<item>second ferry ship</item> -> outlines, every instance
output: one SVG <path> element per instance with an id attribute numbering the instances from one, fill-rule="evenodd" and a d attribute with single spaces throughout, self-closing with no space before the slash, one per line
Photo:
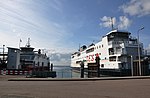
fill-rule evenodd
<path id="1" fill-rule="evenodd" d="M 142 57 L 143 53 L 143 44 L 139 42 L 137 38 L 134 38 L 132 37 L 130 32 L 123 31 L 117 30 L 112 30 L 104 36 L 102 37 L 101 41 L 98 42 L 94 44 L 95 43 L 93 43 L 87 47 L 88 46 L 83 45 L 78 51 L 72 54 L 71 59 L 71 67 L 74 68 L 78 69 L 82 66 L 80 66 L 81 62 L 84 62 L 84 67 L 87 68 L 89 64 L 96 63 L 95 58 L 96 60 L 96 56 L 99 56 L 100 60 L 100 68 L 102 72 L 102 70 L 109 71 L 114 71 L 112 72 L 123 70 L 131 70 L 131 66 L 133 61 L 134 60 L 138 59 L 138 45 L 139 43 L 140 54 Z"/>

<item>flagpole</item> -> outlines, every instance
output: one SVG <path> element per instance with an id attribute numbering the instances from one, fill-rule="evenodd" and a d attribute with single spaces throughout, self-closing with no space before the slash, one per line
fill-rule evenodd
<path id="1" fill-rule="evenodd" d="M 19 48 L 20 50 L 20 46 L 22 41 L 20 38 L 19 43 Z"/>

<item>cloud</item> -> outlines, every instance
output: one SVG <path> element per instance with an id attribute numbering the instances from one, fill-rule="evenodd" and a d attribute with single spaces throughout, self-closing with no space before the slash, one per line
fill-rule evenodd
<path id="1" fill-rule="evenodd" d="M 6 46 L 10 46 L 18 47 L 18 43 L 21 38 L 23 42 L 22 41 L 21 46 L 24 46 L 26 43 L 28 38 L 30 37 L 32 42 L 31 41 L 31 45 L 35 47 L 35 48 L 39 48 L 43 47 L 48 48 L 52 47 L 55 48 L 58 46 L 65 46 L 63 47 L 64 49 L 66 44 L 64 44 L 64 43 L 68 37 L 72 36 L 71 32 L 69 32 L 64 22 L 60 21 L 62 20 L 60 16 L 63 9 L 63 0 L 62 1 L 54 0 L 48 1 L 50 0 L 45 0 L 45 2 L 44 2 L 40 0 L 33 1 L 35 0 L 1 0 L 0 3 L 0 27 L 1 27 L 0 31 L 0 35 L 1 43 L 5 44 Z M 53 15 L 53 14 L 57 14 L 58 15 Z M 55 16 L 59 16 L 59 20 L 58 17 Z"/>
<path id="2" fill-rule="evenodd" d="M 56 10 L 60 12 L 64 12 L 63 11 L 62 8 L 63 10 L 62 4 L 62 0 L 61 1 L 57 0 L 53 0 L 53 5 L 51 2 L 51 6 Z"/>
<path id="3" fill-rule="evenodd" d="M 57 65 L 70 66 L 71 58 L 71 53 L 64 53 L 66 54 L 62 53 L 52 53 L 50 56 L 50 62 L 53 63 L 53 64 L 59 66 Z"/>
<path id="4" fill-rule="evenodd" d="M 110 28 L 112 23 L 111 23 L 111 17 L 110 17 L 105 16 L 99 19 L 103 22 L 99 24 L 101 25 L 99 26 L 106 27 Z M 114 18 L 116 17 L 112 18 L 114 20 L 112 20 L 114 25 L 115 23 L 116 25 L 116 18 Z"/>
<path id="5" fill-rule="evenodd" d="M 142 17 L 140 16 L 150 15 L 150 0 L 131 0 L 131 1 L 127 3 L 122 5 L 123 6 L 118 7 L 126 14 L 130 14 L 128 15 L 133 16 L 138 15 L 136 16 Z"/>
<path id="6" fill-rule="evenodd" d="M 121 29 L 126 29 L 131 25 L 132 21 L 130 20 L 125 16 L 120 16 L 119 19 L 118 28 Z"/>
<path id="7" fill-rule="evenodd" d="M 113 22 L 114 28 L 118 27 L 116 28 L 125 30 L 126 29 L 131 25 L 132 21 L 130 19 L 125 16 L 120 16 L 118 22 L 117 19 L 118 18 L 114 17 L 112 18 L 113 20 Z M 110 28 L 112 23 L 111 20 L 111 17 L 110 17 L 105 16 L 101 18 L 99 19 L 103 22 L 100 23 L 100 26 Z"/>

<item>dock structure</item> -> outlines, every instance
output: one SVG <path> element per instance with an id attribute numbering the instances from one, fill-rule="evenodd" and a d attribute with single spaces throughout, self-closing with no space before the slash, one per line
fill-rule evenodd
<path id="1" fill-rule="evenodd" d="M 0 52 L 0 71 L 2 69 L 6 69 L 7 65 L 7 63 L 6 65 L 7 61 L 8 53 L 6 52 Z"/>
<path id="2" fill-rule="evenodd" d="M 99 68 L 96 63 L 92 63 L 88 64 L 88 78 L 97 77 L 101 76 L 100 75 Z"/>
<path id="3" fill-rule="evenodd" d="M 146 76 L 150 74 L 149 65 L 149 60 L 142 60 L 140 61 L 141 65 L 141 68 L 139 70 L 139 60 L 134 60 L 133 63 L 133 76 L 139 76 L 139 72 L 141 69 L 141 74 L 142 76 Z"/>

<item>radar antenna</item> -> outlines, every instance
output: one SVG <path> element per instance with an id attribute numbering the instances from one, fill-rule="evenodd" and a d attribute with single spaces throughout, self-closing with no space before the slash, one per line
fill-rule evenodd
<path id="1" fill-rule="evenodd" d="M 30 39 L 29 37 L 26 45 L 26 47 L 30 47 Z"/>

